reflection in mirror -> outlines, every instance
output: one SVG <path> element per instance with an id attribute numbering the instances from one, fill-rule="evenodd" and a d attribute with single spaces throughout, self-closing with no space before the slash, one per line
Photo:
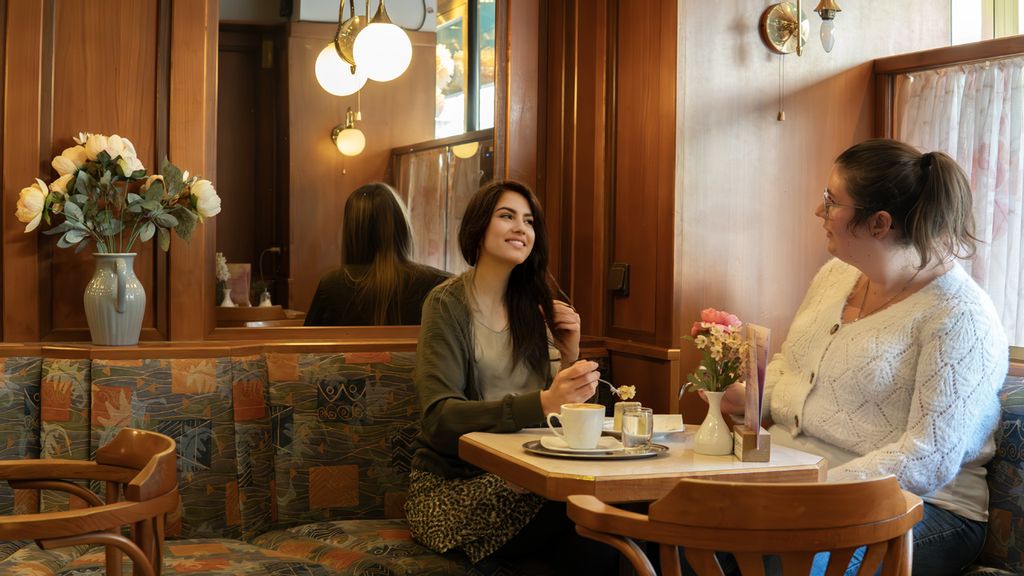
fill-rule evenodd
<path id="1" fill-rule="evenodd" d="M 393 185 L 409 206 L 418 262 L 457 272 L 464 264 L 447 239 L 453 238 L 462 201 L 493 173 L 494 71 L 496 0 L 394 0 L 386 5 L 392 20 L 405 28 L 414 48 L 410 67 L 398 78 L 388 82 L 369 81 L 357 94 L 339 97 L 322 90 L 313 72 L 317 56 L 335 37 L 339 3 L 335 0 L 303 0 L 288 20 L 259 15 L 255 23 L 237 11 L 225 11 L 225 4 L 247 5 L 223 0 L 218 73 L 218 190 L 231 208 L 217 226 L 217 248 L 231 263 L 250 264 L 253 291 L 269 290 L 271 304 L 282 307 L 293 322 L 308 309 L 321 276 L 341 264 L 342 213 L 349 194 L 366 183 L 380 181 Z M 366 146 L 358 156 L 342 156 L 330 137 L 333 128 L 345 122 L 348 108 L 355 112 L 354 126 L 365 136 Z M 461 159 L 452 148 L 457 144 L 478 145 L 478 151 Z M 444 208 L 444 217 L 428 216 L 428 211 Z M 249 295 L 250 306 L 260 301 L 258 293 Z M 358 15 L 365 10 L 364 2 L 355 2 Z M 370 2 L 371 15 L 376 10 L 377 0 Z"/>

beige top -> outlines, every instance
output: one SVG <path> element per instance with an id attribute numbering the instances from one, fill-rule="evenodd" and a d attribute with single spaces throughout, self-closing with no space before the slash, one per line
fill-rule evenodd
<path id="1" fill-rule="evenodd" d="M 474 309 L 473 318 L 474 360 L 483 400 L 499 400 L 510 394 L 519 395 L 543 389 L 544 383 L 521 363 L 514 363 L 513 348 L 510 328 L 506 325 L 505 329 L 498 331 L 493 330 L 480 321 Z"/>

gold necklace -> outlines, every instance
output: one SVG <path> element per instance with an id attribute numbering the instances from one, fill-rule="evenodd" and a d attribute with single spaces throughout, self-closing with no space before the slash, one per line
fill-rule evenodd
<path id="1" fill-rule="evenodd" d="M 918 269 L 902 287 L 901 289 L 888 299 L 880 306 L 871 312 L 874 313 L 886 308 L 895 300 L 907 290 L 920 273 L 920 269 Z M 867 278 L 867 283 L 865 289 L 857 315 L 853 322 L 859 321 L 864 315 L 864 308 L 870 287 L 870 278 Z"/>

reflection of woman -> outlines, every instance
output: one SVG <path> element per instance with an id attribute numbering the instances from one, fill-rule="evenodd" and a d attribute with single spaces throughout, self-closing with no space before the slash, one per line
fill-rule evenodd
<path id="1" fill-rule="evenodd" d="M 829 480 L 851 480 L 894 474 L 903 488 L 924 498 L 925 518 L 914 527 L 913 574 L 959 574 L 979 553 L 985 536 L 988 497 L 984 465 L 994 451 L 993 434 L 1001 410 L 997 395 L 1007 371 L 1008 351 L 1003 329 L 989 298 L 953 258 L 972 254 L 974 245 L 971 193 L 966 177 L 954 160 L 939 151 L 925 154 L 893 140 L 868 140 L 839 155 L 816 215 L 822 219 L 832 260 L 819 271 L 795 317 L 781 352 L 769 363 L 765 394 L 774 442 L 823 455 L 829 460 Z M 735 402 L 723 409 L 743 410 Z"/>
<path id="2" fill-rule="evenodd" d="M 305 321 L 306 326 L 357 325 L 419 325 L 422 302 L 431 289 L 449 276 L 443 271 L 411 261 L 412 235 L 405 208 L 400 199 L 387 184 L 371 183 L 356 189 L 346 201 L 342 231 L 343 266 L 322 276 Z"/>
<path id="3" fill-rule="evenodd" d="M 425 302 L 418 346 L 415 380 L 422 408 L 421 433 L 414 459 L 406 510 L 413 537 L 439 553 L 460 548 L 474 563 L 492 554 L 515 555 L 553 549 L 551 540 L 575 535 L 563 507 L 547 506 L 541 497 L 523 491 L 458 459 L 458 437 L 471 431 L 508 432 L 542 424 L 547 413 L 557 412 L 562 403 L 582 402 L 594 395 L 598 375 L 594 361 L 579 361 L 579 316 L 566 304 L 554 300 L 547 279 L 547 238 L 540 207 L 533 193 L 522 184 L 506 180 L 482 188 L 470 199 L 459 232 L 459 246 L 471 269 L 437 287 Z M 559 357 L 560 369 L 552 380 L 552 357 Z M 550 339 L 557 352 L 548 348 Z"/>

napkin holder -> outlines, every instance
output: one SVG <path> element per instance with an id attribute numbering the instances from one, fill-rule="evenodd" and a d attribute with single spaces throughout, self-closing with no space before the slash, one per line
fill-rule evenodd
<path id="1" fill-rule="evenodd" d="M 757 433 L 745 425 L 739 424 L 733 427 L 734 453 L 739 460 L 745 462 L 768 462 L 770 458 L 770 450 L 771 438 L 769 433 L 761 427 Z M 760 434 L 760 446 L 758 447 L 758 439 L 756 434 Z"/>

